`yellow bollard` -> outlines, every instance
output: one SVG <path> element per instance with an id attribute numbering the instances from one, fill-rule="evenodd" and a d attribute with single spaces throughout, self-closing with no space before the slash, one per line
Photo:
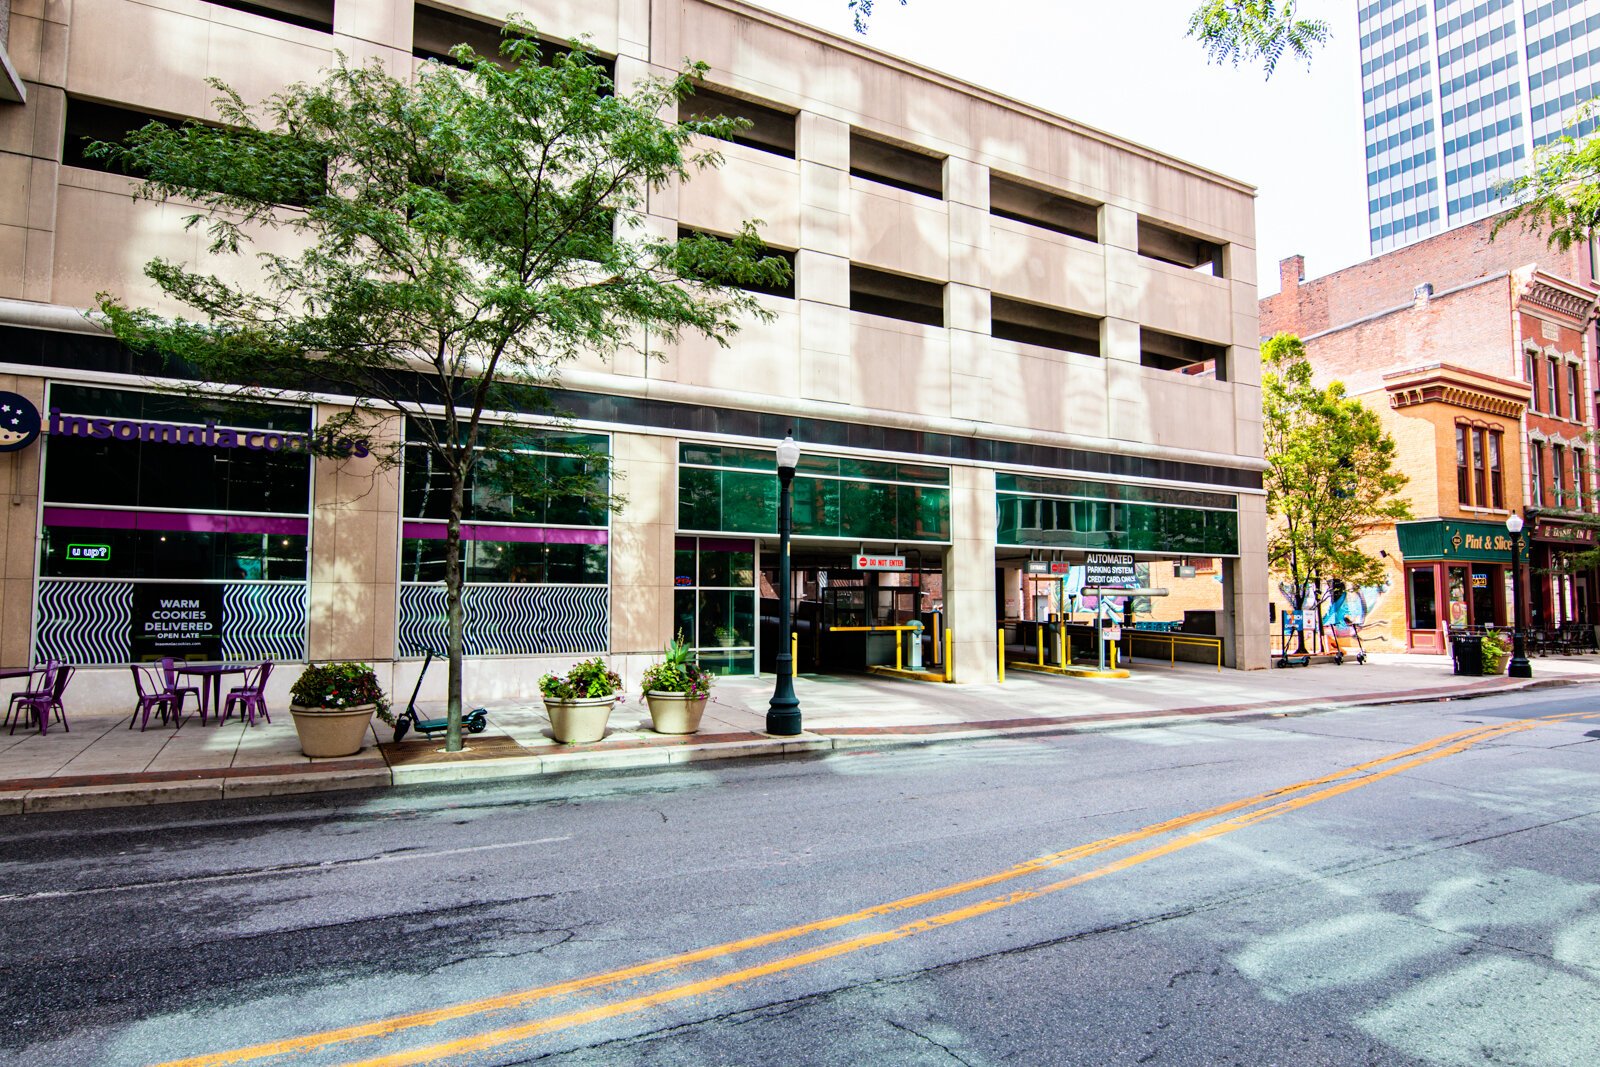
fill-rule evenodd
<path id="1" fill-rule="evenodd" d="M 905 631 L 898 628 L 894 630 L 896 646 L 896 661 L 895 668 L 897 672 L 903 670 L 903 657 L 904 637 Z"/>
<path id="2" fill-rule="evenodd" d="M 943 661 L 944 673 L 944 682 L 953 683 L 953 629 L 947 627 L 944 631 L 944 657 Z M 1002 632 L 1002 653 L 1003 651 L 1003 629 Z"/>
<path id="3" fill-rule="evenodd" d="M 1036 624 L 1037 665 L 1042 668 L 1044 665 L 1044 651 L 1043 644 L 1045 637 L 1045 630 L 1043 624 Z"/>
<path id="4" fill-rule="evenodd" d="M 1005 678 L 1005 631 L 1002 626 L 998 631 L 997 642 L 998 655 L 997 660 L 998 682 L 1003 685 Z M 946 681 L 950 680 L 949 664 L 947 659 L 946 674 Z M 947 636 L 947 650 L 949 645 Z"/>
<path id="5" fill-rule="evenodd" d="M 793 675 L 798 675 L 798 654 L 797 650 L 798 642 L 798 637 L 797 632 L 791 631 L 791 671 Z"/>
<path id="6" fill-rule="evenodd" d="M 1118 644 L 1115 642 L 1110 642 L 1110 665 L 1112 670 L 1116 670 L 1118 661 Z"/>
<path id="7" fill-rule="evenodd" d="M 1070 665 L 1070 660 L 1067 658 L 1068 644 L 1069 639 L 1064 621 L 1060 627 L 1058 634 L 1059 640 L 1059 651 L 1060 657 L 1058 661 L 1058 666 L 1064 668 Z"/>

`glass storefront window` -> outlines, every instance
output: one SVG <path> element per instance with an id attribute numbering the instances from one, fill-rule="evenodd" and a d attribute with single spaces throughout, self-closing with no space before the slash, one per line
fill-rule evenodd
<path id="1" fill-rule="evenodd" d="M 1432 568 L 1410 570 L 1410 628 L 1414 630 L 1433 630 L 1438 628 L 1438 616 L 1435 589 L 1435 574 Z"/>
<path id="2" fill-rule="evenodd" d="M 608 549 L 606 545 L 554 544 L 476 540 L 464 540 L 461 545 L 465 581 L 472 583 L 507 584 L 603 585 L 607 582 Z M 446 544 L 442 538 L 404 538 L 401 552 L 401 580 L 407 582 L 444 582 L 446 577 Z"/>
<path id="3" fill-rule="evenodd" d="M 108 529 L 49 525 L 44 529 L 40 572 L 42 577 L 195 580 L 262 580 L 305 581 L 307 576 L 307 538 L 302 535 L 287 535 Z"/>
<path id="4" fill-rule="evenodd" d="M 1037 547 L 1159 552 L 1199 556 L 1230 556 L 1238 553 L 1237 516 L 1235 512 L 1104 501 L 1055 499 L 1002 495 L 997 498 L 998 525 L 997 538 L 1000 544 Z"/>
<path id="5" fill-rule="evenodd" d="M 799 474 L 794 481 L 794 531 L 796 535 L 860 540 L 915 541 L 949 541 L 949 492 L 948 488 L 814 477 Z M 765 472 L 679 467 L 679 529 L 737 533 L 775 533 L 778 495 L 777 477 Z"/>
<path id="6" fill-rule="evenodd" d="M 755 672 L 754 648 L 756 636 L 755 542 L 710 538 L 679 537 L 675 551 L 674 633 L 679 634 L 695 649 L 699 663 L 716 674 Z"/>
<path id="7" fill-rule="evenodd" d="M 47 394 L 49 432 L 43 446 L 37 612 L 33 655 L 84 665 L 113 665 L 165 651 L 183 658 L 303 660 L 308 614 L 308 550 L 313 460 L 307 436 L 313 432 L 312 407 L 52 382 Z M 212 638 L 187 642 L 168 634 L 152 649 L 138 619 L 153 594 L 203 601 L 219 621 Z"/>
<path id="8" fill-rule="evenodd" d="M 209 448 L 195 445 L 102 439 L 60 435 L 49 438 L 45 450 L 44 499 L 57 503 L 208 512 L 222 511 L 291 514 L 306 514 L 309 504 L 311 461 L 304 452 L 274 452 L 241 448 Z"/>
<path id="9" fill-rule="evenodd" d="M 699 570 L 698 585 L 705 587 L 725 587 L 746 588 L 754 586 L 754 551 L 732 551 L 727 549 L 702 547 L 699 556 Z"/>
<path id="10" fill-rule="evenodd" d="M 703 648 L 753 647 L 755 642 L 754 613 L 755 599 L 753 591 L 703 590 L 699 592 L 696 646 Z"/>

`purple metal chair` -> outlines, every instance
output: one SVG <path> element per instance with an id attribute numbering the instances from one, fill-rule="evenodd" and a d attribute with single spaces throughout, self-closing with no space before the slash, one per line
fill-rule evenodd
<path id="1" fill-rule="evenodd" d="M 181 716 L 185 697 L 190 694 L 194 696 L 202 726 L 206 721 L 206 708 L 198 686 L 186 686 L 181 684 L 174 661 L 171 657 L 166 657 L 161 660 L 161 676 L 164 683 L 164 690 L 173 700 L 173 706 L 176 713 Z"/>
<path id="2" fill-rule="evenodd" d="M 133 663 L 130 667 L 136 689 L 137 701 L 129 729 L 136 722 L 140 722 L 142 711 L 141 733 L 147 727 L 150 712 L 157 708 L 164 723 L 172 712 L 172 697 L 161 685 L 154 669 Z M 175 726 L 178 719 L 174 716 Z"/>
<path id="3" fill-rule="evenodd" d="M 264 662 L 252 672 L 246 674 L 244 684 L 230 689 L 225 699 L 219 725 L 224 721 L 237 704 L 241 718 L 253 726 L 258 713 L 270 724 L 270 716 L 264 700 L 264 692 L 267 680 L 273 667 L 273 661 Z"/>
<path id="4" fill-rule="evenodd" d="M 26 709 L 29 719 L 37 722 L 41 734 L 46 734 L 53 704 L 57 699 L 57 678 L 61 671 L 59 661 L 49 660 L 44 668 L 38 688 L 22 690 L 12 695 L 6 718 L 11 724 L 10 734 L 14 734 L 16 728 L 23 720 L 22 712 Z"/>

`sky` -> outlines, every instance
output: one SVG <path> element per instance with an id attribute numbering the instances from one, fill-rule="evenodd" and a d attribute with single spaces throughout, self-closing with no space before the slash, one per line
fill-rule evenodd
<path id="1" fill-rule="evenodd" d="M 1185 36 L 1189 14 L 1200 0 L 984 0 L 910 0 L 904 8 L 893 0 L 879 0 L 864 43 L 1254 185 L 1257 189 L 1257 254 L 1261 296 L 1278 291 L 1278 260 L 1297 253 L 1305 255 L 1308 279 L 1369 258 L 1355 0 L 1300 0 L 1300 14 L 1329 22 L 1333 39 L 1317 52 L 1310 69 L 1286 61 L 1268 81 L 1259 68 L 1209 66 L 1199 44 Z M 750 0 L 757 5 L 833 32 L 855 37 L 845 0 Z"/>

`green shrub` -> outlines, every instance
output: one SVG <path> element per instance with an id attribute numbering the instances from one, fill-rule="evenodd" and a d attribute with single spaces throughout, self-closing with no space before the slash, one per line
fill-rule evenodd
<path id="1" fill-rule="evenodd" d="M 395 724 L 389 703 L 371 667 L 358 662 L 348 661 L 308 665 L 291 688 L 291 702 L 299 707 L 338 709 L 376 703 L 378 718 L 391 725 Z"/>
<path id="2" fill-rule="evenodd" d="M 1491 631 L 1483 635 L 1481 647 L 1481 661 L 1484 674 L 1497 675 L 1503 672 L 1511 650 L 1510 634 Z"/>
<path id="3" fill-rule="evenodd" d="M 619 676 L 608 668 L 600 658 L 594 658 L 576 663 L 565 676 L 547 672 L 539 681 L 540 690 L 544 697 L 553 700 L 569 700 L 613 696 L 623 687 Z"/>

